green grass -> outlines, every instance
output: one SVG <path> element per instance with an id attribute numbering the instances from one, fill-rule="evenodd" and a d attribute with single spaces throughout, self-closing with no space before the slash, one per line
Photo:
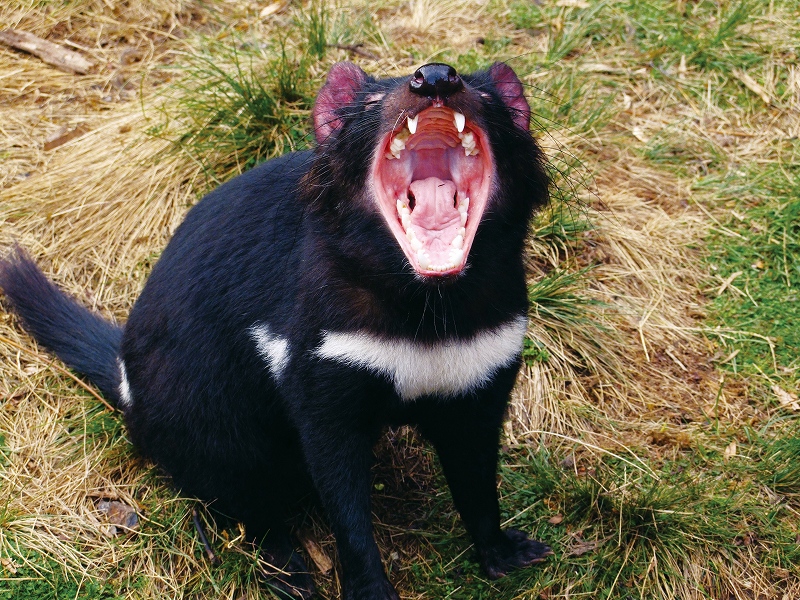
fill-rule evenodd
<path id="1" fill-rule="evenodd" d="M 710 291 L 713 301 L 711 305 L 711 324 L 741 332 L 727 338 L 725 345 L 726 352 L 739 352 L 727 362 L 731 369 L 749 374 L 761 373 L 788 382 L 796 392 L 800 373 L 800 244 L 800 169 L 794 161 L 787 159 L 744 171 L 729 173 L 721 177 L 709 177 L 701 182 L 702 189 L 714 192 L 725 210 L 720 226 L 709 240 L 709 267 L 713 278 Z M 731 280 L 722 293 L 718 293 L 726 280 Z M 764 338 L 769 338 L 774 346 L 773 352 Z M 757 333 L 758 337 L 746 333 Z"/>
<path id="2" fill-rule="evenodd" d="M 103 583 L 91 580 L 77 581 L 66 577 L 63 571 L 63 567 L 55 561 L 33 553 L 28 553 L 25 558 L 31 563 L 36 565 L 36 570 L 30 567 L 24 566 L 17 568 L 12 578 L 0 577 L 0 600 L 117 600 L 124 597 L 117 594 L 118 586 L 107 582 Z"/>
<path id="3" fill-rule="evenodd" d="M 270 158 L 294 150 L 308 147 L 308 115 L 313 99 L 309 67 L 311 50 L 289 48 L 285 37 L 271 42 L 265 50 L 256 42 L 235 45 L 211 43 L 199 53 L 188 55 L 182 67 L 183 75 L 172 91 L 177 93 L 178 103 L 166 101 L 163 111 L 164 119 L 150 130 L 151 135 L 165 136 L 174 142 L 173 152 L 184 152 L 203 165 L 206 176 L 206 187 L 197 191 L 200 194 Z M 172 123 L 171 115 L 180 115 L 180 122 Z"/>
<path id="4" fill-rule="evenodd" d="M 571 594 L 575 597 L 609 598 L 677 598 L 686 587 L 686 567 L 700 558 L 708 571 L 702 579 L 688 584 L 715 598 L 720 591 L 713 588 L 715 577 L 727 562 L 749 560 L 751 551 L 758 550 L 758 562 L 775 577 L 800 576 L 800 550 L 797 543 L 798 526 L 792 509 L 766 494 L 753 494 L 753 485 L 763 485 L 780 494 L 797 494 L 800 472 L 796 465 L 800 443 L 800 426 L 795 422 L 776 429 L 750 433 L 750 437 L 739 443 L 736 456 L 727 458 L 722 447 L 697 446 L 678 453 L 674 458 L 641 464 L 633 461 L 624 462 L 612 457 L 572 459 L 568 448 L 563 456 L 553 456 L 546 447 L 513 449 L 501 459 L 500 484 L 504 520 L 552 546 L 557 555 L 535 568 L 514 573 L 496 582 L 485 581 L 475 564 L 448 500 L 433 504 L 426 514 L 432 521 L 426 537 L 434 549 L 425 569 L 415 569 L 414 589 L 425 589 L 429 597 L 476 598 L 532 598 Z"/>

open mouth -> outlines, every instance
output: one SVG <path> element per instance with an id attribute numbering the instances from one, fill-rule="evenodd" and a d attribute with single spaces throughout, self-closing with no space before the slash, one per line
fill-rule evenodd
<path id="1" fill-rule="evenodd" d="M 458 274 L 463 270 L 480 220 L 488 200 L 493 162 L 486 135 L 480 127 L 466 120 L 463 114 L 441 106 L 433 106 L 406 120 L 382 139 L 373 166 L 374 191 L 382 214 L 415 271 L 424 276 L 442 276 Z"/>

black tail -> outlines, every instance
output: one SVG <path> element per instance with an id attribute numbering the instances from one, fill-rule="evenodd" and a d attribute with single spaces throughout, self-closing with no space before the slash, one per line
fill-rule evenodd
<path id="1" fill-rule="evenodd" d="M 64 363 L 85 376 L 100 389 L 102 393 L 116 404 L 119 397 L 120 374 L 117 359 L 120 347 L 122 330 L 118 325 L 104 320 L 81 305 L 50 282 L 23 249 L 17 247 L 6 257 L 0 260 L 0 286 L 8 302 L 21 319 L 26 330 L 43 346 L 57 355 Z"/>

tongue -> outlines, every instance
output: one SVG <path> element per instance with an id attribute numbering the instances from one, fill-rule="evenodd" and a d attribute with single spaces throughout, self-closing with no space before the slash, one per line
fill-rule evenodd
<path id="1" fill-rule="evenodd" d="M 451 248 L 450 243 L 457 235 L 461 226 L 460 215 L 455 207 L 456 185 L 451 181 L 445 181 L 435 177 L 430 177 L 425 179 L 413 181 L 408 188 L 415 198 L 415 206 L 410 216 L 411 222 L 408 229 L 413 231 L 419 241 L 423 243 L 423 248 L 430 258 L 431 264 L 448 264 Z"/>

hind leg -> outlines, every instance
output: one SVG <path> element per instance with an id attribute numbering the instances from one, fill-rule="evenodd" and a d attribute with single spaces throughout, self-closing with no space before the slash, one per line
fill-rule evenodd
<path id="1" fill-rule="evenodd" d="M 245 522 L 245 528 L 248 539 L 258 547 L 262 571 L 266 584 L 278 591 L 281 597 L 307 600 L 314 597 L 315 589 L 313 580 L 304 560 L 295 548 L 294 540 L 290 534 L 285 524 L 273 521 L 269 524 L 263 519 L 258 519 L 258 522 Z"/>
<path id="2" fill-rule="evenodd" d="M 290 534 L 286 517 L 290 510 L 294 510 L 300 497 L 304 494 L 304 475 L 295 465 L 291 456 L 272 454 L 276 463 L 281 461 L 281 468 L 267 467 L 263 464 L 233 467 L 229 462 L 225 469 L 206 463 L 204 488 L 182 486 L 196 495 L 216 498 L 209 507 L 227 521 L 240 522 L 244 524 L 247 541 L 255 547 L 265 583 L 278 591 L 280 597 L 290 599 L 307 599 L 313 597 L 314 587 L 311 575 Z"/>

